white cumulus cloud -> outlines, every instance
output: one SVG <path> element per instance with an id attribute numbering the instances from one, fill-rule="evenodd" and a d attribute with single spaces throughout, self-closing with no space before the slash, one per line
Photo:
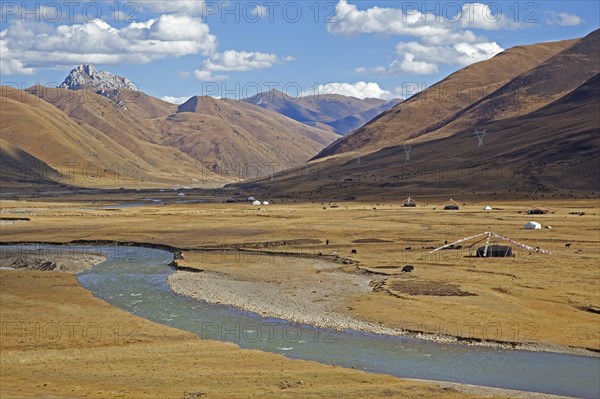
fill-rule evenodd
<path id="1" fill-rule="evenodd" d="M 487 30 L 512 29 L 517 29 L 523 26 L 521 24 L 511 19 L 507 13 L 503 11 L 498 3 L 491 3 L 487 4 L 483 3 L 468 3 L 464 4 L 457 20 L 463 28 L 475 28 Z"/>
<path id="2" fill-rule="evenodd" d="M 472 43 L 457 43 L 453 45 L 437 46 L 422 44 L 414 41 L 412 42 L 400 42 L 396 47 L 396 51 L 398 55 L 402 56 L 402 60 L 393 61 L 388 67 L 381 66 L 373 68 L 357 68 L 356 73 L 368 73 L 376 75 L 394 75 L 403 73 L 414 74 L 430 74 L 438 72 L 438 65 L 442 64 L 466 66 L 470 64 L 488 59 L 503 51 L 503 48 L 499 46 L 496 42 Z"/>
<path id="3" fill-rule="evenodd" d="M 268 9 L 266 6 L 258 4 L 253 4 L 252 6 L 251 13 L 255 16 L 263 18 L 268 16 Z"/>
<path id="4" fill-rule="evenodd" d="M 278 64 L 292 61 L 294 57 L 281 57 L 273 53 L 253 52 L 232 50 L 228 50 L 221 53 L 217 52 L 213 54 L 203 62 L 202 68 L 194 71 L 194 75 L 198 80 L 205 81 L 211 81 L 226 80 L 229 76 L 214 74 L 220 72 L 244 72 L 252 70 L 266 69 Z"/>
<path id="5" fill-rule="evenodd" d="M 558 12 L 550 11 L 547 13 L 548 17 L 545 22 L 550 25 L 569 26 L 575 26 L 579 25 L 584 22 L 580 17 L 574 14 L 569 13 L 565 12 Z"/>
<path id="6" fill-rule="evenodd" d="M 464 66 L 488 59 L 505 50 L 495 42 L 473 43 L 460 42 L 452 45 L 442 46 L 433 46 L 425 45 L 412 41 L 414 42 L 399 42 L 396 47 L 396 52 L 401 55 L 409 54 L 422 61 L 433 63 L 458 64 Z"/>
<path id="7" fill-rule="evenodd" d="M 234 71 L 241 72 L 251 70 L 270 68 L 276 64 L 289 60 L 289 57 L 281 58 L 275 54 L 269 53 L 228 50 L 221 53 L 216 53 L 210 56 L 205 62 L 202 69 L 209 71 Z"/>
<path id="8" fill-rule="evenodd" d="M 400 72 L 404 72 L 412 74 L 430 74 L 438 72 L 438 68 L 436 64 L 415 60 L 415 55 L 410 53 L 405 53 L 403 61 L 396 61 L 392 62 L 389 68 L 388 72 L 393 74 Z"/>
<path id="9" fill-rule="evenodd" d="M 0 32 L 0 71 L 2 75 L 25 74 L 35 74 L 39 68 L 70 67 L 75 64 L 85 63 L 100 64 L 145 64 L 167 58 L 174 58 L 191 55 L 202 55 L 206 57 L 200 68 L 193 71 L 181 71 L 177 74 L 183 79 L 193 75 L 199 80 L 214 81 L 229 79 L 227 75 L 217 73 L 226 71 L 239 72 L 270 68 L 277 64 L 293 61 L 293 57 L 281 57 L 275 54 L 263 52 L 230 50 L 218 53 L 217 37 L 211 33 L 209 25 L 203 21 L 204 0 L 171 1 L 141 0 L 137 2 L 124 4 L 117 10 L 113 10 L 113 22 L 101 19 L 89 20 L 54 21 L 50 23 L 40 22 L 40 18 L 22 19 L 10 18 Z M 160 13 L 156 17 L 145 20 L 135 20 L 126 24 L 132 14 L 141 15 L 138 11 L 153 14 Z M 267 9 L 258 3 L 251 8 L 254 15 L 267 16 Z M 215 3 L 206 8 L 213 10 Z M 17 11 L 23 6 L 15 5 Z M 42 9 L 47 6 L 37 6 Z"/>
<path id="10" fill-rule="evenodd" d="M 340 83 L 334 82 L 323 85 L 320 85 L 309 90 L 302 92 L 300 96 L 309 96 L 331 94 L 336 94 L 345 96 L 349 96 L 361 99 L 369 98 L 390 99 L 398 97 L 393 93 L 380 87 L 377 83 L 360 81 L 355 83 Z"/>
<path id="11" fill-rule="evenodd" d="M 15 21 L 6 29 L 0 33 L 0 45 L 2 49 L 2 74 L 21 73 L 43 67 L 69 66 L 80 63 L 116 64 L 123 63 L 143 64 L 169 57 L 178 57 L 186 55 L 199 54 L 209 55 L 216 51 L 217 45 L 216 36 L 212 35 L 208 26 L 199 19 L 181 15 L 161 15 L 160 17 L 141 22 L 134 22 L 121 28 L 115 28 L 108 23 L 99 19 L 80 24 L 54 26 L 49 24 Z M 18 66 L 23 70 L 19 73 Z"/>
<path id="12" fill-rule="evenodd" d="M 186 102 L 191 96 L 178 97 L 170 96 L 164 96 L 160 99 L 162 100 L 173 104 L 180 105 Z"/>
<path id="13" fill-rule="evenodd" d="M 419 7 L 420 3 L 408 3 L 405 9 L 374 6 L 365 10 L 359 10 L 357 6 L 345 0 L 339 0 L 334 17 L 330 18 L 327 28 L 330 33 L 342 35 L 353 35 L 363 33 L 379 33 L 391 35 L 406 35 L 424 38 L 429 37 L 440 37 L 450 34 L 457 34 L 473 35 L 466 32 L 461 28 L 475 28 L 488 30 L 513 29 L 521 27 L 518 23 L 512 21 L 496 7 L 481 3 L 469 3 L 462 5 L 461 9 L 456 8 L 456 15 L 437 14 L 430 12 L 420 12 Z"/>
<path id="14" fill-rule="evenodd" d="M 228 79 L 228 75 L 214 75 L 212 71 L 202 70 L 194 70 L 194 75 L 197 80 L 204 81 L 219 81 L 226 80 Z"/>
<path id="15" fill-rule="evenodd" d="M 375 34 L 393 35 L 414 37 L 415 41 L 399 43 L 396 48 L 399 58 L 388 65 L 371 68 L 361 67 L 355 69 L 356 73 L 378 75 L 390 75 L 403 73 L 412 74 L 428 74 L 437 73 L 441 64 L 457 65 L 464 66 L 487 59 L 504 50 L 497 43 L 475 33 L 474 29 L 486 30 L 515 29 L 521 28 L 522 24 L 513 21 L 502 12 L 495 3 L 486 4 L 478 3 L 455 4 L 453 16 L 448 10 L 442 15 L 429 11 L 421 12 L 418 8 L 422 3 L 405 3 L 404 8 L 383 7 L 375 6 L 360 11 L 355 4 L 351 4 L 346 0 L 339 0 L 335 16 L 326 26 L 330 33 L 340 35 Z"/>
<path id="16" fill-rule="evenodd" d="M 35 69 L 30 67 L 26 67 L 23 62 L 16 58 L 8 47 L 6 38 L 7 34 L 7 30 L 0 32 L 0 74 L 7 75 L 17 74 L 30 75 L 35 73 Z"/>

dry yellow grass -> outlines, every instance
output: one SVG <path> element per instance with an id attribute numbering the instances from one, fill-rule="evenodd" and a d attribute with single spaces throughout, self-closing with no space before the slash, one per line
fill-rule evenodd
<path id="1" fill-rule="evenodd" d="M 438 204 L 403 209 L 397 204 L 341 203 L 335 209 L 319 204 L 273 205 L 259 210 L 247 204 L 204 204 L 89 211 L 77 210 L 88 205 L 4 202 L 2 207 L 39 207 L 32 212 L 31 221 L 2 227 L 2 241 L 45 241 L 66 242 L 77 239 L 93 239 L 145 242 L 170 245 L 182 248 L 227 247 L 261 248 L 276 252 L 289 251 L 313 254 L 334 252 L 357 261 L 359 268 L 391 274 L 378 291 L 354 298 L 347 305 L 346 311 L 360 318 L 414 330 L 493 340 L 544 343 L 600 350 L 599 316 L 591 311 L 600 309 L 599 222 L 600 210 L 596 201 L 556 201 L 543 203 L 555 213 L 537 216 L 520 213 L 531 203 L 493 203 L 504 210 L 482 211 L 483 203 L 470 203 L 455 212 L 441 211 Z M 553 251 L 550 256 L 516 249 L 517 256 L 509 259 L 481 259 L 466 257 L 468 250 L 448 250 L 430 256 L 425 248 L 484 231 L 494 231 L 519 241 Z M 390 290 L 396 280 L 411 282 L 445 282 L 454 284 L 474 296 L 445 296 L 411 295 Z M 526 232 L 521 226 L 531 219 L 554 228 Z M 401 266 L 410 263 L 417 268 L 412 274 L 403 274 L 397 269 L 377 269 L 377 266 Z M 357 243 L 353 241 L 375 238 L 388 242 Z M 306 239 L 319 240 L 320 244 L 293 241 Z M 575 211 L 585 211 L 585 216 L 570 215 Z M 355 263 L 347 268 L 350 272 L 357 267 Z M 269 265 L 265 263 L 264 272 L 269 273 Z M 244 256 L 237 261 L 243 266 Z M 212 267 L 219 270 L 217 261 Z"/>
<path id="2" fill-rule="evenodd" d="M 65 398 L 186 398 L 185 393 L 202 393 L 211 398 L 243 398 L 253 396 L 268 398 L 402 397 L 407 398 L 437 397 L 466 398 L 471 396 L 423 382 L 409 381 L 305 361 L 291 360 L 279 355 L 240 349 L 233 344 L 198 339 L 195 335 L 140 319 L 110 306 L 79 286 L 74 276 L 55 272 L 16 271 L 0 271 L 0 316 L 2 323 L 0 378 L 0 398 L 37 398 L 42 397 Z"/>

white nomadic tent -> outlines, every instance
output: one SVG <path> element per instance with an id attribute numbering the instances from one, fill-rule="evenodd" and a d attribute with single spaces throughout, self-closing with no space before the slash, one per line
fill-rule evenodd
<path id="1" fill-rule="evenodd" d="M 270 205 L 271 204 L 267 201 L 263 201 L 263 203 L 262 204 L 266 206 Z"/>
<path id="2" fill-rule="evenodd" d="M 541 224 L 534 221 L 530 221 L 524 225 L 524 229 L 533 230 L 537 230 L 541 229 Z"/>
<path id="3" fill-rule="evenodd" d="M 491 209 L 493 208 L 488 205 L 487 205 L 482 209 L 488 211 L 493 210 Z"/>
<path id="4" fill-rule="evenodd" d="M 256 206 L 260 206 L 261 204 L 261 202 L 257 200 L 255 200 L 254 202 L 253 200 L 253 205 Z"/>

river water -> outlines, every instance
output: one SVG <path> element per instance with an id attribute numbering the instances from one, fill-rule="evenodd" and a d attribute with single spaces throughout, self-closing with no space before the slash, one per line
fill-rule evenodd
<path id="1" fill-rule="evenodd" d="M 79 282 L 96 296 L 115 306 L 138 316 L 166 325 L 193 332 L 204 338 L 233 342 L 244 348 L 256 349 L 282 354 L 291 358 L 305 359 L 402 377 L 454 382 L 588 398 L 600 398 L 600 358 L 555 353 L 497 349 L 456 344 L 441 344 L 409 337 L 397 337 L 351 331 L 336 331 L 291 323 L 283 320 L 268 318 L 222 305 L 209 304 L 174 293 L 167 285 L 166 279 L 175 270 L 167 265 L 173 257 L 170 253 L 162 250 L 134 247 L 57 247 L 36 245 L 38 249 L 55 249 L 70 253 L 82 251 L 99 251 L 108 254 L 107 261 L 79 275 Z"/>

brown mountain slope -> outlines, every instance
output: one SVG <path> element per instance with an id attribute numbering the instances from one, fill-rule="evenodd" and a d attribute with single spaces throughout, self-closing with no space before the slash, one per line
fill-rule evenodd
<path id="1" fill-rule="evenodd" d="M 300 97 L 292 97 L 276 90 L 270 90 L 242 100 L 243 101 L 281 114 L 307 125 L 342 134 L 350 133 L 353 129 L 361 126 L 378 114 L 390 108 L 399 101 L 387 101 L 374 98 L 359 99 L 354 97 L 335 94 L 321 94 L 317 93 Z"/>
<path id="2" fill-rule="evenodd" d="M 166 139 L 170 145 L 181 148 L 196 159 L 202 160 L 213 172 L 222 171 L 228 175 L 235 174 L 241 178 L 253 178 L 261 175 L 267 176 L 274 172 L 306 161 L 326 145 L 335 140 L 338 136 L 333 133 L 310 127 L 271 111 L 243 102 L 231 100 L 219 100 L 209 97 L 193 97 L 178 108 L 178 113 L 165 120 Z"/>
<path id="3" fill-rule="evenodd" d="M 62 175 L 55 169 L 46 163 L 23 150 L 1 139 L 0 140 L 0 179 L 3 183 L 3 190 L 6 182 L 28 182 L 31 184 L 55 184 L 57 180 L 63 180 L 66 176 Z"/>
<path id="4" fill-rule="evenodd" d="M 131 151 L 144 158 L 150 163 L 158 166 L 164 163 L 162 148 L 152 148 L 157 145 L 160 147 L 160 131 L 158 125 L 147 116 L 153 111 L 146 111 L 144 107 L 133 101 L 130 95 L 135 92 L 128 92 L 119 97 L 126 98 L 127 104 L 119 106 L 115 101 L 85 89 L 75 91 L 37 86 L 27 91 L 60 109 L 72 118 L 91 126 L 101 131 Z M 169 110 L 165 110 L 164 116 L 168 115 Z"/>
<path id="5" fill-rule="evenodd" d="M 103 90 L 105 96 L 111 98 L 114 102 L 121 103 L 127 109 L 131 111 L 135 114 L 149 118 L 156 118 L 166 116 L 175 112 L 177 108 L 177 106 L 171 103 L 163 101 L 139 91 L 135 91 L 124 89 L 117 90 Z"/>
<path id="6" fill-rule="evenodd" d="M 585 82 L 591 77 L 600 72 L 600 30 L 597 30 L 539 65 L 516 77 L 496 91 L 462 110 L 456 114 L 425 129 L 426 133 L 412 141 L 423 141 L 451 135 L 462 130 L 478 128 L 481 123 L 524 115 L 541 108 L 564 96 Z"/>
<path id="7" fill-rule="evenodd" d="M 119 159 L 119 165 L 147 165 L 134 173 L 130 167 L 128 173 L 133 174 L 146 185 L 152 185 L 153 181 L 160 185 L 166 184 L 189 185 L 202 183 L 211 186 L 219 183 L 222 178 L 203 168 L 202 163 L 176 148 L 164 144 L 161 128 L 163 124 L 161 118 L 151 118 L 155 115 L 165 116 L 176 109 L 170 104 L 153 98 L 142 93 L 122 90 L 114 91 L 111 99 L 87 90 L 74 91 L 36 86 L 27 91 L 33 95 L 58 108 L 69 116 L 73 124 L 76 124 L 89 135 L 103 141 L 105 136 L 127 150 L 130 155 Z"/>
<path id="8" fill-rule="evenodd" d="M 144 179 L 150 181 L 159 174 L 182 185 L 211 187 L 249 177 L 266 176 L 278 170 L 306 161 L 326 145 L 334 141 L 338 135 L 310 127 L 270 111 L 243 102 L 194 97 L 177 109 L 177 107 L 139 92 L 124 90 L 104 90 L 99 94 L 85 89 L 75 91 L 35 86 L 27 91 L 64 111 L 80 129 L 95 137 L 101 132 L 135 156 L 124 159 L 144 160 L 148 167 Z"/>
<path id="9" fill-rule="evenodd" d="M 526 198 L 536 193 L 549 197 L 568 195 L 569 190 L 599 194 L 600 184 L 597 176 L 600 171 L 600 75 L 597 74 L 575 90 L 543 108 L 522 116 L 484 123 L 481 127 L 491 133 L 484 136 L 482 146 L 469 129 L 451 136 L 411 145 L 408 160 L 404 146 L 389 147 L 349 161 L 340 156 L 311 162 L 307 166 L 276 175 L 273 181 L 259 181 L 243 185 L 246 189 L 284 196 L 307 196 L 316 199 L 340 199 L 353 197 L 402 198 L 411 195 L 445 195 L 455 197 L 507 193 Z"/>
<path id="10" fill-rule="evenodd" d="M 368 153 L 386 147 L 401 144 L 426 132 L 426 128 L 453 115 L 497 90 L 512 79 L 536 66 L 575 43 L 575 39 L 564 41 L 513 47 L 488 60 L 473 64 L 450 75 L 443 80 L 417 94 L 376 118 L 365 126 L 337 141 L 322 151 L 316 158 L 320 158 L 331 155 L 352 152 Z"/>
<path id="11" fill-rule="evenodd" d="M 2 86 L 3 97 L 0 109 L 1 115 L 0 131 L 2 139 L 3 153 L 2 163 L 10 166 L 10 172 L 7 165 L 7 176 L 1 176 L 8 180 L 10 176 L 21 176 L 26 180 L 33 181 L 51 179 L 65 184 L 82 185 L 116 186 L 140 184 L 144 177 L 160 180 L 162 176 L 147 162 L 100 131 L 76 121 L 52 105 L 26 92 Z M 48 170 L 44 165 L 48 165 L 54 170 Z M 40 165 L 31 164 L 40 161 Z"/>
<path id="12" fill-rule="evenodd" d="M 237 125 L 243 126 L 248 123 L 250 128 L 257 128 L 262 124 L 286 130 L 293 134 L 298 134 L 311 140 L 320 145 L 327 145 L 340 136 L 328 131 L 324 131 L 307 126 L 283 115 L 257 106 L 246 102 L 226 99 L 217 100 L 211 97 L 203 96 L 197 96 L 191 98 L 185 103 L 179 106 L 178 112 L 190 112 L 220 116 Z M 268 136 L 262 135 L 261 139 L 267 140 Z M 260 129 L 256 134 L 264 134 Z M 247 120 L 243 119 L 246 117 L 250 118 Z M 309 145 L 314 147 L 314 143 Z"/>

